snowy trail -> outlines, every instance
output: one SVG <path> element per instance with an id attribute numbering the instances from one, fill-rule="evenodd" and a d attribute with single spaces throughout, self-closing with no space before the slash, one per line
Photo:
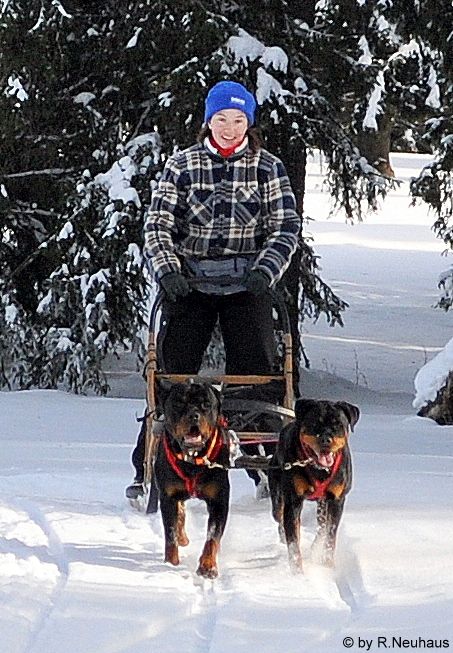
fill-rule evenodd
<path id="1" fill-rule="evenodd" d="M 48 521 L 46 517 L 39 507 L 31 502 L 23 500 L 18 502 L 18 506 L 28 515 L 29 521 L 35 524 L 40 528 L 47 539 L 47 545 L 49 556 L 56 566 L 60 575 L 56 580 L 55 586 L 48 599 L 48 605 L 44 607 L 30 633 L 28 642 L 24 649 L 24 653 L 32 653 L 35 649 L 35 645 L 41 634 L 44 632 L 53 612 L 60 601 L 69 577 L 69 565 L 64 552 L 64 548 L 61 541 Z"/>
<path id="2" fill-rule="evenodd" d="M 285 546 L 279 542 L 276 524 L 272 521 L 269 502 L 254 500 L 252 483 L 242 471 L 231 472 L 232 504 L 219 560 L 220 576 L 215 582 L 197 578 L 195 571 L 207 529 L 205 504 L 189 500 L 187 523 L 190 546 L 181 549 L 181 564 L 177 569 L 163 563 L 163 541 L 160 515 L 146 516 L 135 512 L 124 502 L 123 489 L 130 477 L 129 455 L 136 428 L 133 418 L 138 402 L 75 398 L 57 393 L 0 393 L 5 432 L 0 457 L 0 599 L 0 650 L 11 653 L 173 653 L 183 647 L 185 653 L 272 653 L 279 647 L 290 653 L 311 649 L 324 653 L 339 653 L 344 637 L 352 637 L 358 651 L 358 638 L 384 636 L 447 638 L 453 642 L 453 572 L 451 544 L 453 537 L 453 430 L 412 416 L 367 414 L 366 408 L 351 438 L 356 477 L 340 530 L 335 574 L 310 562 L 310 547 L 315 531 L 315 506 L 308 502 L 303 511 L 303 548 L 305 575 L 290 575 Z M 51 423 L 54 413 L 65 426 L 64 433 Z M 80 431 L 81 420 L 91 428 Z M 20 411 L 13 410 L 20 398 Z"/>
<path id="3" fill-rule="evenodd" d="M 327 220 L 329 195 L 320 188 L 324 176 L 312 167 L 307 182 L 306 211 L 317 220 L 307 226 L 315 239 L 315 251 L 321 255 L 322 275 L 350 304 L 343 329 L 332 330 L 321 320 L 305 327 L 304 339 L 313 367 L 305 376 L 317 396 L 346 399 L 358 404 L 363 414 L 351 439 L 355 478 L 339 533 L 335 574 L 310 563 L 309 552 L 315 528 L 313 504 L 303 508 L 304 576 L 290 575 L 285 547 L 280 543 L 267 501 L 255 502 L 252 485 L 243 472 L 232 472 L 232 505 L 219 561 L 220 576 L 215 582 L 199 579 L 194 573 L 204 540 L 207 516 L 202 503 L 188 502 L 189 546 L 181 551 L 181 564 L 177 569 L 164 564 L 161 516 L 145 517 L 126 505 L 122 491 L 131 478 L 130 453 L 137 429 L 134 417 L 143 413 L 143 400 L 77 397 L 53 391 L 0 392 L 0 653 L 247 653 L 300 653 L 311 650 L 321 653 L 342 653 L 344 637 L 350 637 L 351 651 L 368 650 L 381 653 L 377 637 L 387 637 L 387 647 L 400 650 L 453 648 L 453 427 L 442 427 L 416 417 L 411 407 L 412 379 L 418 368 L 451 338 L 451 315 L 435 310 L 437 274 L 448 266 L 423 207 L 409 208 L 407 182 L 420 163 L 420 157 L 397 155 L 393 159 L 404 184 L 386 200 L 383 210 L 357 225 L 344 224 L 342 216 Z M 436 645 L 420 646 L 417 638 L 432 640 Z M 123 383 L 117 385 L 117 392 L 130 391 Z M 395 646 L 391 637 L 407 640 Z M 141 376 L 135 388 L 143 391 Z"/>
<path id="4" fill-rule="evenodd" d="M 20 580 L 18 590 L 13 592 L 7 585 L 5 593 L 12 602 L 22 604 L 19 616 L 27 620 L 27 627 L 21 634 L 18 651 L 33 653 L 36 641 L 41 633 L 46 627 L 53 611 L 58 604 L 68 580 L 69 569 L 61 541 L 38 506 L 29 501 L 21 500 L 0 504 L 0 526 L 1 530 L 0 551 L 4 568 L 9 567 Z M 16 651 L 15 645 L 18 641 L 17 623 L 7 624 L 4 633 L 10 644 L 9 653 Z"/>
<path id="5" fill-rule="evenodd" d="M 270 519 L 268 502 L 257 503 L 249 496 L 244 496 L 234 505 L 221 556 L 221 577 L 216 581 L 207 581 L 196 576 L 194 570 L 203 544 L 206 518 L 203 504 L 194 502 L 189 503 L 188 526 L 193 539 L 188 548 L 182 550 L 182 564 L 177 570 L 162 564 L 162 532 L 159 516 L 149 518 L 132 512 L 128 507 L 113 509 L 108 504 L 100 515 L 89 514 L 88 505 L 82 503 L 79 513 L 62 500 L 57 511 L 45 512 L 27 500 L 17 501 L 27 522 L 27 532 L 34 525 L 48 540 L 48 555 L 60 573 L 45 597 L 41 591 L 39 606 L 27 642 L 10 651 L 28 653 L 57 652 L 64 646 L 67 653 L 133 651 L 146 643 L 161 651 L 174 651 L 184 637 L 184 651 L 196 653 L 229 651 L 232 639 L 238 652 L 249 650 L 252 637 L 258 650 L 271 652 L 275 648 L 274 631 L 288 628 L 288 650 L 298 650 L 299 637 L 318 646 L 334 630 L 339 630 L 350 611 L 341 599 L 333 579 L 308 563 L 305 577 L 293 577 L 289 574 L 285 548 L 277 542 L 277 531 Z M 321 625 L 308 634 L 306 624 L 315 615 L 321 618 Z M 295 610 L 303 614 L 300 629 L 289 625 Z M 109 605 L 120 600 L 121 614 L 109 615 Z M 244 478 L 239 490 L 249 490 L 249 480 Z M 9 540 L 15 555 L 19 553 L 18 542 Z M 78 637 L 68 647 L 68 632 Z M 86 624 L 90 627 L 85 637 Z M 253 536 L 242 537 L 247 532 Z"/>

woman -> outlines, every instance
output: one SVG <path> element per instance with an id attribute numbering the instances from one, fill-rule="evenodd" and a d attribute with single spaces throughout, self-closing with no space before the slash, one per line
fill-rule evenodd
<path id="1" fill-rule="evenodd" d="M 153 194 L 145 225 L 145 256 L 151 271 L 164 293 L 161 331 L 159 335 L 160 367 L 168 373 L 197 374 L 217 320 L 224 340 L 226 360 L 226 374 L 269 374 L 274 371 L 275 353 L 271 299 L 267 291 L 279 280 L 289 264 L 296 247 L 301 224 L 289 180 L 281 160 L 262 148 L 254 129 L 256 102 L 252 94 L 238 82 L 222 81 L 211 88 L 205 102 L 205 122 L 197 144 L 173 155 L 167 161 L 157 188 Z M 143 477 L 143 444 L 140 440 L 132 458 L 137 471 L 134 487 L 140 490 Z M 226 287 L 215 283 L 214 277 L 229 276 L 234 281 Z M 190 277 L 205 280 L 194 289 L 188 282 Z"/>

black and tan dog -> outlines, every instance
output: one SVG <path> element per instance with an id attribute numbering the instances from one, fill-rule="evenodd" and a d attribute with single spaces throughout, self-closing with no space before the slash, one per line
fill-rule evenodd
<path id="1" fill-rule="evenodd" d="M 214 578 L 218 575 L 217 554 L 228 516 L 230 488 L 228 474 L 229 452 L 229 442 L 226 430 L 222 424 L 220 393 L 209 383 L 197 379 L 172 385 L 164 404 L 164 416 L 165 432 L 159 442 L 154 465 L 154 473 L 159 495 L 165 538 L 165 561 L 175 565 L 179 564 L 178 546 L 186 546 L 189 542 L 185 530 L 185 500 L 195 497 L 206 502 L 208 513 L 207 538 L 199 562 L 197 573 L 205 578 Z"/>
<path id="2" fill-rule="evenodd" d="M 269 478 L 273 517 L 278 522 L 281 539 L 287 543 L 290 566 L 295 571 L 302 571 L 302 559 L 300 547 L 300 533 L 301 511 L 305 499 L 317 501 L 317 530 L 312 549 L 318 561 L 327 566 L 333 566 L 337 531 L 343 510 L 345 498 L 351 487 L 352 479 L 351 457 L 348 442 L 349 431 L 353 429 L 359 418 L 360 412 L 357 407 L 345 402 L 302 399 L 296 402 L 294 421 L 282 430 L 276 450 L 270 463 Z"/>

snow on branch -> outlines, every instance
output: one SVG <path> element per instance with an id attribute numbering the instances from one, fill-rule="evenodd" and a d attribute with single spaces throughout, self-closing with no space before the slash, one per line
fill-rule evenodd
<path id="1" fill-rule="evenodd" d="M 426 105 L 434 109 L 439 109 L 441 105 L 440 98 L 440 91 L 439 86 L 437 82 L 437 74 L 433 66 L 431 65 L 429 70 L 428 85 L 430 91 L 428 96 L 425 102 Z"/>
<path id="2" fill-rule="evenodd" d="M 443 388 L 450 373 L 453 369 L 453 337 L 447 344 L 445 348 L 419 370 L 415 378 L 414 382 L 416 394 L 413 405 L 416 410 L 420 410 L 422 407 L 435 400 L 439 391 Z"/>
<path id="3" fill-rule="evenodd" d="M 55 6 L 61 15 L 66 18 L 72 18 L 73 16 L 67 12 L 59 0 L 52 0 L 52 5 Z"/>
<path id="4" fill-rule="evenodd" d="M 265 68 L 273 68 L 277 71 L 287 72 L 288 64 L 288 56 L 282 48 L 277 46 L 267 47 L 260 41 L 241 28 L 239 28 L 239 35 L 230 37 L 227 42 L 227 48 L 233 56 L 236 62 L 243 62 L 259 60 Z"/>
<path id="5" fill-rule="evenodd" d="M 257 75 L 256 98 L 259 105 L 263 105 L 265 101 L 270 99 L 273 95 L 281 105 L 284 104 L 284 97 L 292 94 L 283 88 L 281 84 L 271 75 L 264 70 L 264 68 L 259 68 L 257 71 Z M 289 105 L 285 106 L 289 111 L 290 109 Z"/>
<path id="6" fill-rule="evenodd" d="M 90 92 L 81 92 L 74 96 L 73 99 L 74 103 L 81 104 L 86 107 L 90 104 L 89 103 L 96 99 L 96 95 Z"/>
<path id="7" fill-rule="evenodd" d="M 440 299 L 438 303 L 438 307 L 443 308 L 447 311 L 453 304 L 453 264 L 450 268 L 442 273 L 439 278 L 438 286 L 441 291 L 441 295 Z"/>
<path id="8" fill-rule="evenodd" d="M 18 173 L 11 173 L 3 176 L 6 178 L 16 178 L 29 176 L 46 175 L 62 175 L 68 173 L 74 172 L 75 168 L 64 169 L 62 168 L 50 168 L 46 169 L 26 171 Z"/>
<path id="9" fill-rule="evenodd" d="M 138 39 L 139 36 L 143 29 L 144 28 L 140 27 L 135 29 L 135 31 L 133 35 L 129 40 L 125 47 L 125 49 L 129 49 L 135 47 L 136 47 Z"/>
<path id="10" fill-rule="evenodd" d="M 6 13 L 6 11 L 10 2 L 10 0 L 2 0 L 2 4 L 0 12 L 0 16 L 1 16 Z"/>
<path id="11" fill-rule="evenodd" d="M 29 99 L 29 95 L 23 86 L 21 81 L 19 77 L 15 75 L 10 75 L 8 79 L 8 85 L 4 92 L 4 94 L 11 97 L 16 97 L 21 103 Z"/>
<path id="12" fill-rule="evenodd" d="M 30 27 L 29 33 L 31 33 L 37 30 L 44 21 L 45 11 L 44 12 L 44 7 L 42 6 L 37 20 L 35 24 L 31 29 Z"/>
<path id="13" fill-rule="evenodd" d="M 358 63 L 362 65 L 367 66 L 372 64 L 372 55 L 370 50 L 368 40 L 363 34 L 358 41 L 358 47 L 362 50 L 362 54 L 358 60 Z"/>
<path id="14" fill-rule="evenodd" d="M 377 75 L 375 84 L 372 91 L 368 104 L 364 120 L 363 121 L 363 129 L 370 129 L 374 131 L 378 131 L 378 126 L 376 118 L 377 114 L 382 113 L 382 108 L 380 107 L 380 103 L 385 92 L 385 80 L 383 71 L 379 71 Z"/>
<path id="15" fill-rule="evenodd" d="M 160 139 L 156 132 L 149 133 L 140 135 L 126 143 L 124 149 L 127 154 L 114 163 L 110 169 L 105 173 L 98 174 L 94 179 L 94 184 L 101 186 L 108 192 L 108 196 L 111 202 L 113 202 L 121 200 L 123 204 L 133 203 L 137 208 L 141 208 L 141 202 L 137 191 L 132 184 L 132 180 L 139 172 L 138 166 L 134 159 L 139 149 L 146 146 L 150 147 L 154 161 L 158 160 L 160 153 Z M 117 225 L 111 224 L 108 229 L 109 233 Z M 106 209 L 108 213 L 110 210 L 110 204 Z"/>

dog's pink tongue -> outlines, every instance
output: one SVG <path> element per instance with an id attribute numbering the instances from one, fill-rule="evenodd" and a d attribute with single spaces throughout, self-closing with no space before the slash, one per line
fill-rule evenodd
<path id="1" fill-rule="evenodd" d="M 318 462 L 320 466 L 324 467 L 329 468 L 333 465 L 334 461 L 334 455 L 333 453 L 329 453 L 327 454 L 320 454 L 318 457 Z"/>
<path id="2" fill-rule="evenodd" d="M 194 434 L 186 435 L 184 439 L 185 444 L 188 445 L 196 445 L 200 444 L 202 440 L 202 436 L 198 433 L 199 434 Z"/>

